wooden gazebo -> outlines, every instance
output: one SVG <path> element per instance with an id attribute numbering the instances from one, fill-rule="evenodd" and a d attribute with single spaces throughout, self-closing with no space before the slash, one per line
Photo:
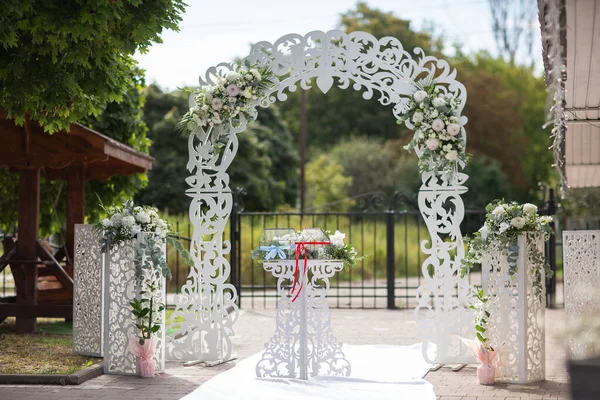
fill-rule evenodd
<path id="1" fill-rule="evenodd" d="M 73 279 L 70 266 L 74 252 L 74 225 L 84 222 L 85 211 L 84 206 L 85 182 L 89 180 L 106 180 L 115 175 L 127 175 L 144 172 L 152 168 L 152 158 L 134 149 L 80 124 L 72 124 L 69 132 L 61 132 L 49 135 L 35 122 L 26 121 L 23 127 L 16 126 L 12 120 L 7 120 L 5 111 L 0 109 L 0 141 L 2 145 L 0 167 L 6 167 L 19 172 L 18 239 L 4 238 L 4 254 L 0 259 L 0 272 L 9 265 L 15 281 L 16 296 L 9 298 L 0 298 L 0 321 L 8 316 L 17 316 L 17 331 L 21 333 L 34 332 L 36 324 L 36 317 L 72 318 Z M 66 248 L 54 252 L 38 240 L 41 170 L 48 179 L 65 179 L 67 183 L 67 205 Z"/>

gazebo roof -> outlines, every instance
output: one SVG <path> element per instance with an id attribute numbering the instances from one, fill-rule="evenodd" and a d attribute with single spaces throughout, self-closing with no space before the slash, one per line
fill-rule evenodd
<path id="1" fill-rule="evenodd" d="M 152 158 L 147 155 L 83 125 L 76 123 L 71 125 L 70 132 L 62 131 L 51 135 L 45 132 L 37 123 L 29 122 L 23 127 L 15 125 L 14 121 L 6 119 L 6 112 L 0 109 L 0 140 L 3 150 L 3 154 L 0 158 L 0 167 L 8 167 L 16 169 L 44 168 L 47 176 L 54 179 L 66 179 L 66 167 L 72 164 L 82 164 L 85 168 L 85 180 L 105 180 L 116 174 L 123 175 L 130 175 L 134 173 L 142 173 L 152 168 Z"/>

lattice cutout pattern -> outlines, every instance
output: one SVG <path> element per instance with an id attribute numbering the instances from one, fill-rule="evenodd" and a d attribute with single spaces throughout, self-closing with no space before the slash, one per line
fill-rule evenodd
<path id="1" fill-rule="evenodd" d="M 134 258 L 136 254 L 136 241 L 132 240 L 122 244 L 115 250 L 105 255 L 104 294 L 104 373 L 131 375 L 137 373 L 136 358 L 128 350 L 128 340 L 129 334 L 136 334 L 137 329 L 134 324 L 130 302 L 135 298 L 147 298 L 148 294 L 140 296 L 141 288 L 136 284 Z M 156 363 L 156 372 L 163 372 L 165 367 L 165 312 L 161 311 L 161 328 L 157 334 L 158 344 L 154 359 Z M 155 295 L 155 302 L 161 302 L 165 305 L 165 279 L 161 278 L 159 289 Z M 146 279 L 151 278 L 151 271 L 145 269 Z"/>
<path id="2" fill-rule="evenodd" d="M 482 283 L 485 294 L 493 299 L 487 333 L 490 340 L 499 350 L 496 373 L 496 380 L 504 382 L 526 383 L 545 379 L 545 296 L 539 296 L 534 292 L 532 266 L 529 249 L 537 248 L 544 252 L 544 242 L 541 234 L 525 233 L 518 238 L 519 252 L 516 275 L 510 275 L 506 254 L 499 251 L 491 252 L 485 256 L 482 265 Z M 542 293 L 545 293 L 545 277 L 542 276 Z"/>
<path id="3" fill-rule="evenodd" d="M 563 231 L 563 258 L 565 309 L 567 324 L 576 322 L 590 313 L 600 313 L 600 297 L 597 292 L 600 285 L 600 231 Z M 588 352 L 585 343 L 576 342 L 571 340 L 568 344 L 570 354 L 577 358 L 583 358 Z"/>
<path id="4" fill-rule="evenodd" d="M 73 353 L 78 354 L 97 357 L 102 357 L 102 329 L 103 325 L 102 292 L 103 285 L 102 274 L 102 254 L 98 236 L 94 230 L 93 225 L 75 224 L 74 280 L 73 307 Z"/>
<path id="5" fill-rule="evenodd" d="M 306 379 L 311 376 L 349 376 L 351 368 L 342 351 L 342 344 L 338 343 L 331 329 L 331 318 L 327 297 L 330 285 L 329 280 L 337 272 L 343 270 L 343 262 L 324 260 L 309 260 L 302 290 L 295 302 L 290 292 L 294 278 L 295 260 L 264 261 L 264 269 L 277 278 L 277 287 L 279 298 L 276 320 L 276 332 L 266 345 L 266 349 L 256 368 L 257 377 L 280 377 Z M 303 268 L 303 261 L 300 261 L 300 268 Z"/>
<path id="6" fill-rule="evenodd" d="M 460 196 L 468 190 L 463 184 L 468 178 L 466 174 L 459 173 L 452 182 L 446 176 L 436 177 L 430 173 L 422 174 L 423 183 L 418 194 L 419 208 L 427 226 L 432 241 L 423 240 L 420 248 L 427 256 L 422 266 L 423 280 L 417 292 L 418 305 L 415 310 L 415 318 L 418 324 L 423 342 L 423 355 L 428 362 L 447 363 L 471 363 L 475 361 L 471 351 L 460 341 L 459 337 L 475 337 L 473 315 L 470 306 L 472 286 L 468 283 L 468 278 L 460 279 L 459 272 L 461 261 L 464 256 L 464 249 L 460 225 L 464 217 L 464 204 Z M 428 341 L 437 345 L 437 354 L 435 360 L 431 360 L 427 351 Z"/>

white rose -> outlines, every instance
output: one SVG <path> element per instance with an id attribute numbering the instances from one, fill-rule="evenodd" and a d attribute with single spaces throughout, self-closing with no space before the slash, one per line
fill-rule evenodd
<path id="1" fill-rule="evenodd" d="M 534 205 L 530 203 L 526 203 L 523 205 L 523 209 L 524 213 L 528 215 L 528 216 L 532 216 L 536 214 L 538 210 L 537 206 Z"/>
<path id="2" fill-rule="evenodd" d="M 111 220 L 110 220 L 106 218 L 102 220 L 101 223 L 103 227 L 111 227 L 112 225 L 112 224 Z"/>
<path id="3" fill-rule="evenodd" d="M 421 112 L 416 112 L 413 114 L 412 121 L 415 123 L 419 123 L 423 121 L 423 113 Z"/>
<path id="4" fill-rule="evenodd" d="M 447 129 L 448 133 L 452 136 L 457 136 L 460 132 L 460 125 L 459 125 L 455 123 L 452 123 L 448 125 Z"/>
<path id="5" fill-rule="evenodd" d="M 226 80 L 230 82 L 235 81 L 236 79 L 240 78 L 240 74 L 234 71 L 231 71 L 226 74 Z"/>
<path id="6" fill-rule="evenodd" d="M 221 109 L 223 104 L 222 103 L 221 99 L 217 98 L 213 98 L 211 103 L 212 105 L 213 110 L 217 111 Z"/>
<path id="7" fill-rule="evenodd" d="M 253 68 L 249 70 L 251 71 L 250 72 L 257 80 L 261 80 L 262 78 L 261 74 L 260 73 L 257 69 Z"/>
<path id="8" fill-rule="evenodd" d="M 346 235 L 342 233 L 338 230 L 336 230 L 335 234 L 330 236 L 330 239 L 331 245 L 337 248 L 340 248 L 344 246 L 344 240 Z"/>
<path id="9" fill-rule="evenodd" d="M 482 240 L 487 240 L 487 238 L 489 234 L 489 229 L 485 225 L 481 228 L 480 228 L 479 232 Z"/>
<path id="10" fill-rule="evenodd" d="M 252 96 L 252 89 L 249 87 L 242 92 L 242 96 L 246 98 L 251 98 Z"/>
<path id="11" fill-rule="evenodd" d="M 124 227 L 130 227 L 134 225 L 135 223 L 135 218 L 132 216 L 126 216 L 121 219 L 121 222 Z"/>
<path id="12" fill-rule="evenodd" d="M 499 232 L 502 233 L 506 232 L 510 227 L 511 226 L 507 223 L 504 222 L 500 224 Z"/>
<path id="13" fill-rule="evenodd" d="M 160 237 L 162 237 L 163 231 L 162 232 L 161 228 L 156 228 L 155 230 L 155 234 Z"/>
<path id="14" fill-rule="evenodd" d="M 137 221 L 141 223 L 146 224 L 150 223 L 150 217 L 146 212 L 142 211 L 140 211 L 135 217 Z"/>
<path id="15" fill-rule="evenodd" d="M 492 212 L 492 214 L 497 217 L 504 214 L 505 212 L 505 210 L 503 206 L 502 205 L 498 205 Z"/>
<path id="16" fill-rule="evenodd" d="M 551 223 L 553 220 L 554 219 L 550 216 L 544 216 L 540 217 L 542 223 L 547 224 Z"/>
<path id="17" fill-rule="evenodd" d="M 429 150 L 433 151 L 438 149 L 439 147 L 439 141 L 440 140 L 431 138 L 432 139 L 427 139 L 425 142 L 425 144 Z"/>
<path id="18" fill-rule="evenodd" d="M 197 114 L 193 114 L 193 118 L 195 123 L 199 126 L 203 125 L 202 124 L 202 122 Z"/>
<path id="19" fill-rule="evenodd" d="M 458 154 L 456 150 L 451 150 L 446 154 L 445 158 L 450 161 L 454 161 L 458 159 Z"/>
<path id="20" fill-rule="evenodd" d="M 440 130 L 444 129 L 445 125 L 443 121 L 441 119 L 437 118 L 432 122 L 431 126 L 434 131 L 437 132 L 442 131 Z"/>
<path id="21" fill-rule="evenodd" d="M 141 232 L 141 227 L 138 225 L 136 224 L 131 227 L 131 233 L 134 235 L 136 235 Z"/>
<path id="22" fill-rule="evenodd" d="M 440 97 L 436 97 L 438 98 L 433 99 L 432 103 L 434 107 L 441 107 L 446 105 L 446 101 L 442 98 Z"/>
<path id="23" fill-rule="evenodd" d="M 122 214 L 118 213 L 117 213 L 113 215 L 110 220 L 111 220 L 111 225 L 114 227 L 118 227 L 121 223 L 123 217 Z"/>
<path id="24" fill-rule="evenodd" d="M 415 101 L 418 103 L 420 103 L 424 101 L 427 97 L 427 93 L 425 91 L 421 90 L 418 90 L 420 91 L 415 92 L 413 96 Z"/>
<path id="25" fill-rule="evenodd" d="M 237 96 L 240 92 L 240 88 L 235 84 L 231 84 L 227 86 L 226 90 L 228 95 L 232 97 L 233 97 Z"/>
<path id="26" fill-rule="evenodd" d="M 512 225 L 518 229 L 522 229 L 524 226 L 526 222 L 525 218 L 521 217 L 516 217 L 511 220 L 511 225 Z"/>
<path id="27" fill-rule="evenodd" d="M 430 118 L 437 118 L 439 116 L 439 112 L 437 110 L 433 110 L 429 115 Z"/>

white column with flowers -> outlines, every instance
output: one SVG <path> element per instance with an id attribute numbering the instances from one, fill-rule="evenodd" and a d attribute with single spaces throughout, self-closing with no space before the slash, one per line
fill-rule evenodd
<path id="1" fill-rule="evenodd" d="M 330 287 L 330 279 L 337 273 L 343 270 L 345 265 L 352 265 L 357 262 L 356 252 L 352 246 L 343 244 L 345 235 L 338 231 L 333 235 L 324 234 L 320 229 L 309 229 L 296 233 L 292 231 L 282 236 L 269 235 L 269 231 L 282 231 L 277 229 L 267 230 L 262 234 L 260 247 L 252 255 L 261 260 L 266 271 L 272 273 L 277 280 L 277 289 L 279 296 L 276 319 L 276 330 L 274 335 L 265 346 L 265 351 L 256 366 L 257 377 L 275 377 L 294 378 L 306 380 L 313 376 L 350 376 L 351 367 L 342 350 L 342 346 L 333 335 L 327 295 Z"/>
<path id="2" fill-rule="evenodd" d="M 482 288 L 474 293 L 474 298 L 476 336 L 480 353 L 488 355 L 495 370 L 495 380 L 502 382 L 526 383 L 545 379 L 545 330 L 544 326 L 545 296 L 545 279 L 551 272 L 545 260 L 544 243 L 551 233 L 551 217 L 538 215 L 536 206 L 532 204 L 503 203 L 498 201 L 487 206 L 486 220 L 484 225 L 469 242 L 469 249 L 464 261 L 464 274 L 476 263 L 482 265 Z"/>
<path id="3" fill-rule="evenodd" d="M 100 241 L 104 255 L 104 297 L 103 358 L 104 372 L 110 374 L 137 375 L 143 377 L 153 377 L 156 373 L 163 372 L 165 367 L 165 278 L 171 275 L 165 259 L 167 235 L 169 231 L 169 224 L 158 217 L 157 210 L 151 207 L 135 207 L 132 201 L 128 201 L 121 207 L 112 207 L 107 209 L 108 217 L 95 225 L 97 230 L 102 232 Z"/>

